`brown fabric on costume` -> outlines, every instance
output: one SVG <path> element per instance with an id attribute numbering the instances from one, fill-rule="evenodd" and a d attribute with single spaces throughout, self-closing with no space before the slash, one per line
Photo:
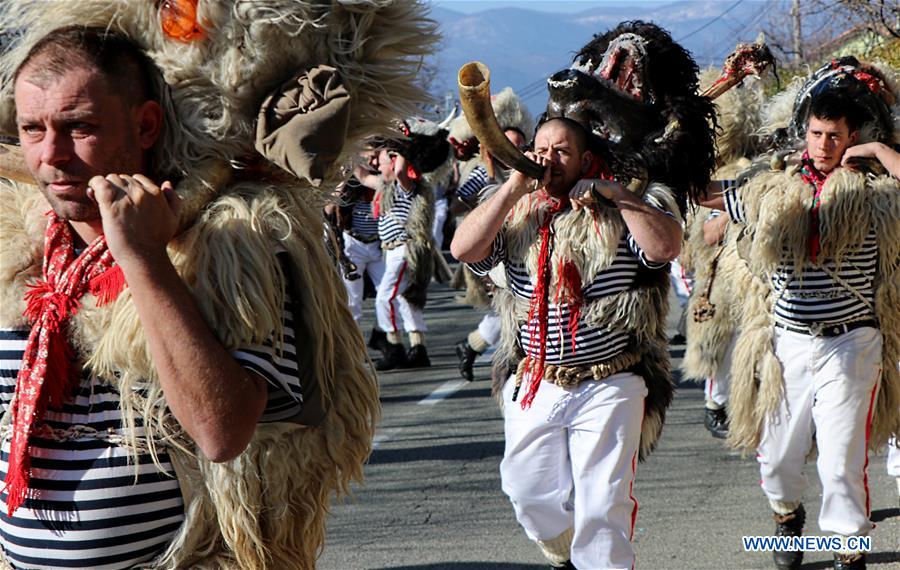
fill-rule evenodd
<path id="1" fill-rule="evenodd" d="M 266 158 L 296 176 L 318 186 L 326 176 L 326 169 L 337 160 L 344 146 L 349 125 L 350 107 L 350 97 L 336 69 L 325 65 L 320 65 L 304 72 L 288 82 L 266 98 L 261 107 L 258 119 L 255 148 Z"/>

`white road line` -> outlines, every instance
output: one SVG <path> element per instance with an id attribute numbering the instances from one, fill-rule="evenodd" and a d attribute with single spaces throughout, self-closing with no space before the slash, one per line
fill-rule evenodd
<path id="1" fill-rule="evenodd" d="M 394 436 L 401 431 L 401 428 L 391 428 L 384 431 L 375 435 L 373 439 L 372 450 L 374 450 L 379 447 L 379 445 L 390 439 Z"/>
<path id="2" fill-rule="evenodd" d="M 429 406 L 433 406 L 454 393 L 468 383 L 467 381 L 461 379 L 459 380 L 453 380 L 446 382 L 432 392 L 425 398 L 417 403 L 417 405 Z"/>
<path id="3" fill-rule="evenodd" d="M 464 380 L 453 380 L 446 382 L 433 391 L 426 397 L 418 402 L 417 405 L 424 406 L 432 406 L 445 399 L 469 383 Z M 373 440 L 372 449 L 375 450 L 382 444 L 398 434 L 402 428 L 390 428 L 376 434 Z"/>

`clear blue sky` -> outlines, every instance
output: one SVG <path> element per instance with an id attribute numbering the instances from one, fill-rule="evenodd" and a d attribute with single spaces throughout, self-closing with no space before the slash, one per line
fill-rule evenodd
<path id="1" fill-rule="evenodd" d="M 469 13 L 503 7 L 524 7 L 532 10 L 552 12 L 577 12 L 604 5 L 632 5 L 636 4 L 653 5 L 660 5 L 669 3 L 673 0 L 519 0 L 513 1 L 491 0 L 431 0 L 432 4 L 459 12 Z"/>

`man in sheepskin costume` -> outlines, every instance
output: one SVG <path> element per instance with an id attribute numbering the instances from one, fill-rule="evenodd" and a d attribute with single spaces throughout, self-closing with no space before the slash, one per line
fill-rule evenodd
<path id="1" fill-rule="evenodd" d="M 416 1 L 164 0 L 89 0 L 51 3 L 9 0 L 0 28 L 22 31 L 0 61 L 0 86 L 5 130 L 18 133 L 31 180 L 5 181 L 0 188 L 0 348 L 6 355 L 0 368 L 4 489 L 0 522 L 4 563 L 14 568 L 312 568 L 324 545 L 325 519 L 332 493 L 345 494 L 352 479 L 360 479 L 379 412 L 376 380 L 366 361 L 363 340 L 348 310 L 346 294 L 322 244 L 321 204 L 310 187 L 335 188 L 334 165 L 358 150 L 357 140 L 370 133 L 387 133 L 393 117 L 407 115 L 425 95 L 413 86 L 415 68 L 435 38 L 434 26 Z"/>
<path id="2" fill-rule="evenodd" d="M 735 446 L 755 451 L 760 465 L 762 488 L 774 512 L 777 535 L 800 536 L 807 516 L 802 503 L 806 482 L 802 471 L 815 441 L 823 498 L 818 521 L 821 532 L 843 537 L 866 535 L 872 528 L 866 474 L 868 451 L 882 448 L 890 435 L 900 432 L 900 274 L 900 184 L 875 162 L 840 162 L 849 146 L 865 141 L 894 142 L 897 131 L 889 106 L 896 101 L 893 76 L 849 57 L 826 64 L 796 90 L 790 124 L 783 132 L 790 143 L 798 142 L 799 151 L 724 194 L 725 210 L 745 229 L 730 236 L 720 264 L 723 283 L 742 294 L 738 317 L 740 328 L 733 355 L 729 441 Z M 846 542 L 835 554 L 834 568 L 865 568 L 865 555 Z M 803 552 L 786 551 L 773 553 L 777 568 L 798 568 Z"/>
<path id="3" fill-rule="evenodd" d="M 376 364 L 376 370 L 383 371 L 403 367 L 413 368 L 430 366 L 425 341 L 426 323 L 424 317 L 427 289 L 435 270 L 435 249 L 432 233 L 434 214 L 434 195 L 428 174 L 444 168 L 450 157 L 450 146 L 447 140 L 447 131 L 434 122 L 420 118 L 410 118 L 399 125 L 400 133 L 383 141 L 379 161 L 383 187 L 376 197 L 374 206 L 377 210 L 379 236 L 385 255 L 384 274 L 378 287 L 375 303 L 378 328 L 386 333 L 385 342 L 381 345 L 384 355 Z M 408 353 L 402 343 L 402 333 L 405 329 L 409 337 L 410 347 Z"/>
<path id="4" fill-rule="evenodd" d="M 732 341 L 737 324 L 734 313 L 739 301 L 725 296 L 731 289 L 720 285 L 716 271 L 725 233 L 733 226 L 726 213 L 721 210 L 698 207 L 689 212 L 681 258 L 684 269 L 694 277 L 694 284 L 688 304 L 686 349 L 681 365 L 683 378 L 705 383 L 704 427 L 715 437 L 721 439 L 727 437 L 727 409 Z M 716 136 L 716 169 L 712 177 L 717 180 L 732 180 L 751 165 L 750 160 L 759 153 L 757 130 L 761 127 L 761 110 L 764 98 L 761 79 L 749 78 L 740 86 L 726 92 L 715 101 L 719 129 Z M 720 75 L 711 69 L 701 73 L 701 86 L 708 89 Z"/>
<path id="5" fill-rule="evenodd" d="M 474 380 L 474 361 L 481 354 L 499 342 L 501 333 L 500 316 L 492 309 L 489 288 L 499 284 L 486 284 L 487 279 L 476 276 L 464 264 L 460 264 L 452 284 L 458 288 L 465 288 L 465 295 L 459 301 L 489 311 L 479 323 L 478 327 L 455 344 L 460 375 L 469 382 Z M 466 174 L 457 192 L 458 199 L 469 208 L 474 208 L 485 197 L 481 194 L 485 187 L 502 183 L 508 176 L 508 167 L 495 161 L 486 150 L 482 149 L 463 114 L 450 124 L 450 141 L 457 152 L 456 157 L 460 162 L 460 174 Z M 513 90 L 507 87 L 491 98 L 491 107 L 505 136 L 518 148 L 524 148 L 535 128 L 531 114 Z M 488 168 L 492 169 L 492 174 L 488 174 Z"/>
<path id="6" fill-rule="evenodd" d="M 628 21 L 584 46 L 572 67 L 549 78 L 550 100 L 526 159 L 488 146 L 490 153 L 518 170 L 462 222 L 450 249 L 480 275 L 503 261 L 508 288 L 495 293 L 495 304 L 503 319 L 503 338 L 496 362 L 515 371 L 496 387 L 504 405 L 506 446 L 501 468 L 503 490 L 510 498 L 519 522 L 555 568 L 631 568 L 635 561 L 631 540 L 637 507 L 632 491 L 637 461 L 654 447 L 673 391 L 664 323 L 667 312 L 668 263 L 678 255 L 682 236 L 682 204 L 707 187 L 713 159 L 712 103 L 697 94 L 697 68 L 690 56 L 657 25 Z M 493 130 L 476 127 L 474 118 L 490 105 L 486 97 L 464 108 L 484 147 L 503 141 L 497 122 Z M 486 81 L 483 66 L 471 64 L 460 71 L 461 92 L 467 97 Z"/>

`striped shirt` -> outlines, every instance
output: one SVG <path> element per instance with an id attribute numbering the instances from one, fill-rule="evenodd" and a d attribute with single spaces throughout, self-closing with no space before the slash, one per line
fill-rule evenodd
<path id="1" fill-rule="evenodd" d="M 552 291 L 549 306 L 548 332 L 546 340 L 546 363 L 565 366 L 583 365 L 605 361 L 625 351 L 631 341 L 630 335 L 624 331 L 591 325 L 580 318 L 574 339 L 568 327 L 570 308 L 569 304 L 553 304 Z M 634 285 L 640 265 L 653 269 L 665 267 L 667 263 L 654 263 L 649 261 L 630 233 L 626 232 L 619 241 L 615 257 L 610 266 L 598 273 L 591 282 L 581 288 L 585 305 L 603 298 L 630 290 Z M 536 277 L 529 274 L 524 260 L 508 258 L 505 233 L 502 229 L 495 238 L 490 256 L 479 262 L 468 264 L 474 273 L 483 276 L 500 263 L 504 264 L 509 290 L 518 298 L 530 301 L 534 291 Z M 532 335 L 532 330 L 537 331 L 537 323 L 524 322 L 519 329 L 519 344 L 526 354 L 537 357 L 540 350 L 539 340 Z"/>
<path id="2" fill-rule="evenodd" d="M 353 235 L 360 236 L 368 238 L 377 236 L 379 232 L 379 224 L 378 219 L 373 216 L 372 203 L 368 201 L 360 200 L 353 203 L 351 215 L 351 229 Z"/>
<path id="3" fill-rule="evenodd" d="M 774 317 L 776 322 L 788 325 L 803 327 L 838 324 L 859 320 L 874 319 L 874 281 L 876 272 L 878 252 L 876 236 L 873 228 L 857 250 L 843 257 L 840 268 L 832 259 L 822 260 L 821 266 L 806 262 L 801 271 L 797 271 L 793 263 L 786 255 L 770 278 L 770 283 L 775 293 Z M 745 213 L 738 192 L 733 189 L 725 193 L 726 211 L 736 223 L 746 223 Z"/>
<path id="4" fill-rule="evenodd" d="M 486 168 L 480 165 L 471 172 L 464 183 L 457 192 L 458 198 L 465 203 L 471 205 L 477 204 L 480 200 L 480 196 L 482 191 L 488 184 L 490 180 L 488 176 Z"/>
<path id="5" fill-rule="evenodd" d="M 129 463 L 130 452 L 114 441 L 125 433 L 118 390 L 85 375 L 74 397 L 60 408 L 46 411 L 43 424 L 56 430 L 76 429 L 80 432 L 66 442 L 55 441 L 45 433 L 34 433 L 30 440 L 32 471 L 30 487 L 37 497 L 29 498 L 10 518 L 6 513 L 6 493 L 0 494 L 0 542 L 7 560 L 16 568 L 69 568 L 124 569 L 152 560 L 164 551 L 185 518 L 182 494 L 168 454 L 161 448 L 158 458 L 163 470 L 155 466 L 149 454 L 138 455 L 137 479 L 134 465 Z M 247 347 L 233 353 L 234 358 L 245 368 L 256 372 L 267 380 L 268 402 L 260 422 L 270 422 L 297 416 L 302 406 L 291 310 L 284 310 L 284 350 L 278 355 L 271 345 Z M 29 329 L 0 329 L 0 405 L 8 412 Z M 5 432 L 0 453 L 0 477 L 6 477 L 11 435 Z M 137 435 L 144 435 L 138 419 Z"/>
<path id="6" fill-rule="evenodd" d="M 399 242 L 404 242 L 408 240 L 408 236 L 406 230 L 406 226 L 413 198 L 413 193 L 404 190 L 399 183 L 395 182 L 393 188 L 393 204 L 390 211 L 386 213 L 382 212 L 378 219 L 378 233 L 382 243 Z"/>

